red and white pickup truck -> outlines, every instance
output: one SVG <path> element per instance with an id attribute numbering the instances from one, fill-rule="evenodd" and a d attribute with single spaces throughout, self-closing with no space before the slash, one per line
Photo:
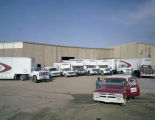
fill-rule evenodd
<path id="1" fill-rule="evenodd" d="M 133 77 L 130 75 L 125 75 L 121 74 L 123 75 L 115 75 L 106 77 L 102 82 L 101 88 L 95 90 L 93 96 L 94 101 L 98 101 L 110 103 L 118 103 L 122 105 L 126 105 L 127 101 L 127 98 L 131 98 L 136 96 L 140 96 L 140 89 L 138 85 L 137 79 Z"/>

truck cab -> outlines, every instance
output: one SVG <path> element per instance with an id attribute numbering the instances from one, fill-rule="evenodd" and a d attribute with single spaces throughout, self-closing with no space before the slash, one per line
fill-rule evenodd
<path id="1" fill-rule="evenodd" d="M 96 60 L 97 64 L 97 68 L 99 69 L 99 73 L 102 75 L 106 74 L 110 74 L 110 67 L 108 63 L 109 62 L 107 62 L 104 60 Z"/>
<path id="2" fill-rule="evenodd" d="M 66 62 L 71 64 L 71 70 L 75 71 L 78 75 L 82 75 L 86 74 L 86 70 L 84 68 L 84 64 L 83 60 L 79 59 L 71 59 L 69 60 L 65 60 L 62 62 Z"/>
<path id="3" fill-rule="evenodd" d="M 151 65 L 142 65 L 140 68 L 140 76 L 143 77 L 154 77 L 155 75 L 155 69 L 154 71 Z"/>
<path id="4" fill-rule="evenodd" d="M 120 60 L 118 61 L 117 59 L 117 65 L 116 63 L 117 67 L 117 72 L 120 73 L 128 74 L 132 74 L 132 69 L 130 65 L 127 64 L 130 64 L 124 61 Z"/>
<path id="5" fill-rule="evenodd" d="M 93 59 L 87 59 L 85 60 L 84 61 L 84 68 L 86 71 L 88 75 L 95 75 L 99 74 L 99 69 L 97 67 L 96 61 Z"/>
<path id="6" fill-rule="evenodd" d="M 71 76 L 76 76 L 76 72 L 71 70 L 71 64 L 70 63 L 66 63 L 60 62 L 62 63 L 54 63 L 54 65 L 58 70 L 62 72 L 62 75 L 66 77 Z"/>
<path id="7" fill-rule="evenodd" d="M 45 67 L 46 70 L 49 71 L 50 75 L 53 77 L 57 77 L 62 75 L 62 72 L 57 69 L 56 67 Z"/>
<path id="8" fill-rule="evenodd" d="M 111 75 L 113 76 L 109 76 L 105 78 L 102 82 L 101 88 L 95 90 L 93 95 L 93 99 L 94 101 L 98 101 L 110 103 L 118 103 L 122 105 L 126 105 L 127 101 L 127 98 L 131 98 L 137 96 L 141 95 L 140 94 L 140 89 L 136 78 L 135 78 L 130 75 Z"/>
<path id="9" fill-rule="evenodd" d="M 44 68 L 37 67 L 33 67 L 35 68 L 32 68 L 32 73 L 31 71 L 30 77 L 32 77 L 33 82 L 37 83 L 43 80 L 48 81 L 50 78 L 49 72 L 44 70 Z"/>
<path id="10" fill-rule="evenodd" d="M 71 69 L 69 68 L 62 68 L 61 70 L 63 75 L 66 77 L 72 76 L 76 76 L 76 72 L 75 71 L 71 71 Z"/>

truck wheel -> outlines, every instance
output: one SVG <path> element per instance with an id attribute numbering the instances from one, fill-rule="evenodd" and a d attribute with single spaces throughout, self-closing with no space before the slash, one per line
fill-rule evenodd
<path id="1" fill-rule="evenodd" d="M 65 78 L 67 78 L 67 74 L 65 74 Z"/>
<path id="2" fill-rule="evenodd" d="M 89 77 L 91 75 L 89 70 L 87 74 L 88 74 Z"/>
<path id="3" fill-rule="evenodd" d="M 126 106 L 127 102 L 126 98 L 124 101 L 124 103 L 119 104 L 122 106 Z"/>
<path id="4" fill-rule="evenodd" d="M 20 80 L 22 81 L 27 80 L 27 76 L 25 75 L 20 75 Z"/>
<path id="5" fill-rule="evenodd" d="M 38 83 L 37 76 L 33 76 L 33 82 Z"/>
<path id="6" fill-rule="evenodd" d="M 104 72 L 102 70 L 101 73 L 102 77 L 104 74 Z"/>

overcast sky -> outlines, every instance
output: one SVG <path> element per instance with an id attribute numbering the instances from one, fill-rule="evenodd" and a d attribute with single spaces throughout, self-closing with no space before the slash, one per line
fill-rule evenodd
<path id="1" fill-rule="evenodd" d="M 153 44 L 155 44 L 155 0 L 0 0 L 0 42 L 15 41 L 24 41 L 42 43 L 58 45 L 73 46 L 88 47 L 97 48 L 101 48 L 123 44 L 139 42 Z"/>

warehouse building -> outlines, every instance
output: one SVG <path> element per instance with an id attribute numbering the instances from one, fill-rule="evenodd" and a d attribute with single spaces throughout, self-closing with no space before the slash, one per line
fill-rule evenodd
<path id="1" fill-rule="evenodd" d="M 13 57 L 30 57 L 35 58 L 35 60 L 36 66 L 40 66 L 43 65 L 48 66 L 52 66 L 54 62 L 60 62 L 61 60 L 74 59 L 99 59 L 108 58 L 112 58 L 114 57 L 114 53 L 113 48 L 92 48 L 76 47 L 64 46 L 60 46 L 45 44 L 34 43 L 26 42 L 7 42 L 5 43 L 0 43 L 0 56 Z"/>
<path id="2" fill-rule="evenodd" d="M 52 66 L 54 62 L 60 62 L 61 60 L 74 59 L 99 59 L 118 58 L 152 58 L 152 65 L 155 69 L 155 45 L 150 44 L 138 43 L 127 44 L 123 45 L 115 46 L 107 48 L 92 48 L 78 47 L 64 46 L 60 46 L 45 44 L 36 43 L 26 42 L 2 42 L 4 43 L 0 43 L 0 56 L 4 56 L 9 57 L 7 56 L 14 57 L 30 57 L 35 58 L 35 60 L 36 66 L 40 66 L 43 65 L 48 66 Z"/>

